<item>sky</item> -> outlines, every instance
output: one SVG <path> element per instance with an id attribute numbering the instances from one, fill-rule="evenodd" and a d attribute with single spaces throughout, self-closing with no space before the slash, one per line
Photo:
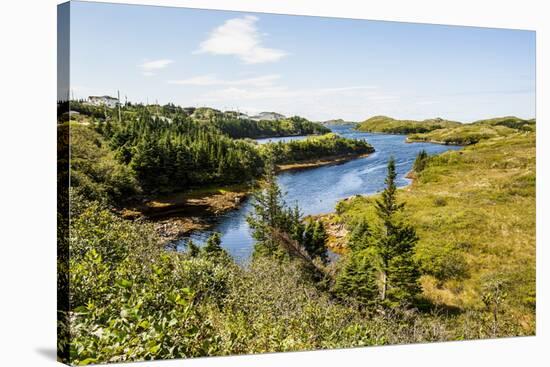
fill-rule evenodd
<path id="1" fill-rule="evenodd" d="M 387 115 L 395 118 L 420 119 L 439 117 L 465 122 L 499 116 L 535 117 L 535 32 L 528 31 L 315 17 L 280 15 L 148 6 L 79 2 L 71 2 L 70 81 L 74 98 L 86 98 L 91 95 L 116 95 L 119 89 L 122 100 L 147 103 L 172 103 L 182 106 L 204 106 L 253 114 L 263 111 L 273 111 L 288 115 L 299 115 L 315 121 L 338 119 L 361 121 L 376 115 Z"/>

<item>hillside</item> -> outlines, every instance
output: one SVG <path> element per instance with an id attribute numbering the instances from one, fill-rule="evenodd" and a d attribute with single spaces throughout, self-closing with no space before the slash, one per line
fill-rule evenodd
<path id="1" fill-rule="evenodd" d="M 408 136 L 407 141 L 412 142 L 430 142 L 453 145 L 467 145 L 474 144 L 480 141 L 497 137 L 505 137 L 520 132 L 526 132 L 535 131 L 535 120 L 525 120 L 515 117 L 504 117 L 477 121 L 470 124 L 465 124 L 449 128 L 435 130 L 427 133 L 415 134 Z"/>
<path id="2" fill-rule="evenodd" d="M 357 126 L 357 130 L 366 132 L 370 132 L 394 134 L 402 134 L 425 133 L 438 129 L 459 126 L 461 122 L 452 121 L 439 118 L 429 119 L 420 121 L 416 120 L 400 120 L 385 116 L 374 116 L 362 122 Z"/>
<path id="3" fill-rule="evenodd" d="M 534 131 L 536 123 L 536 119 L 528 119 L 530 120 L 523 119 L 513 116 L 504 116 L 506 117 L 501 117 L 489 119 L 479 120 L 472 123 L 472 125 L 481 125 L 500 126 L 504 126 L 515 129 L 530 131 Z"/>
<path id="4" fill-rule="evenodd" d="M 416 257 L 423 265 L 424 274 L 421 280 L 424 295 L 428 300 L 445 308 L 456 308 L 462 311 L 484 309 L 484 292 L 494 284 L 500 284 L 506 294 L 502 310 L 503 328 L 515 327 L 527 333 L 534 333 L 535 313 L 535 205 L 536 182 L 535 151 L 536 133 L 516 133 L 505 136 L 494 137 L 458 151 L 450 151 L 438 156 L 429 158 L 427 166 L 418 176 L 412 185 L 400 191 L 400 201 L 406 203 L 404 215 L 416 229 L 420 240 L 416 248 Z M 349 226 L 363 218 L 372 221 L 374 197 L 358 197 L 339 203 L 337 210 L 339 220 Z"/>
<path id="5" fill-rule="evenodd" d="M 284 115 L 274 112 L 262 112 L 257 115 L 253 116 L 249 118 L 256 121 L 276 121 L 284 119 L 285 117 Z"/>
<path id="6" fill-rule="evenodd" d="M 352 125 L 357 125 L 357 122 L 350 121 L 346 121 L 342 119 L 333 119 L 329 120 L 321 122 L 322 125 L 327 126 L 333 126 Z"/>

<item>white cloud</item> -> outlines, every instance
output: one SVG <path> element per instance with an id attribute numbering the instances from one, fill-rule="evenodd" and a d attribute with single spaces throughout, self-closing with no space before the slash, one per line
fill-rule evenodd
<path id="1" fill-rule="evenodd" d="M 233 80 L 225 80 L 217 78 L 215 75 L 205 75 L 192 77 L 187 79 L 177 80 L 168 80 L 169 84 L 197 86 L 244 86 L 263 87 L 272 85 L 276 80 L 280 79 L 280 75 L 273 74 L 271 75 L 267 75 L 256 77 Z"/>
<path id="2" fill-rule="evenodd" d="M 259 20 L 254 16 L 246 16 L 241 18 L 236 18 L 228 20 L 222 25 L 216 28 L 210 33 L 209 38 L 201 43 L 199 49 L 194 53 L 208 53 L 216 55 L 232 55 L 237 57 L 247 64 L 251 64 L 271 62 L 277 61 L 288 54 L 285 51 L 276 49 L 268 48 L 262 45 L 262 40 L 255 23 Z"/>
<path id="3" fill-rule="evenodd" d="M 173 60 L 169 59 L 159 59 L 157 60 L 147 61 L 137 66 L 141 69 L 143 75 L 146 76 L 151 76 L 155 74 L 155 71 L 166 68 L 166 67 L 174 62 Z"/>
<path id="4" fill-rule="evenodd" d="M 310 98 L 329 96 L 349 96 L 351 95 L 357 97 L 359 93 L 365 98 L 372 100 L 392 99 L 394 96 L 385 96 L 371 92 L 378 87 L 372 86 L 352 86 L 325 88 L 291 89 L 285 86 L 271 85 L 260 86 L 249 88 L 248 85 L 240 85 L 236 84 L 223 89 L 210 91 L 199 98 L 203 101 L 223 101 L 228 100 L 232 101 L 241 100 L 274 99 L 282 99 Z"/>

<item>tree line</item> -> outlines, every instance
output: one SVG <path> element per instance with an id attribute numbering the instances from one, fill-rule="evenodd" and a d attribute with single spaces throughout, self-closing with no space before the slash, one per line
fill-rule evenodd
<path id="1" fill-rule="evenodd" d="M 242 183 L 251 181 L 261 176 L 268 156 L 277 156 L 277 164 L 337 155 L 369 152 L 374 149 L 366 142 L 343 138 L 329 134 L 299 142 L 259 145 L 250 140 L 233 138 L 257 134 L 265 134 L 267 130 L 256 130 L 258 126 L 273 126 L 269 134 L 308 133 L 325 132 L 326 128 L 298 117 L 276 122 L 213 118 L 206 120 L 192 118 L 194 111 L 173 105 L 157 106 L 125 105 L 120 116 L 112 109 L 75 102 L 71 107 L 88 117 L 87 126 L 77 125 L 70 129 L 74 139 L 79 142 L 73 149 L 75 184 L 99 183 L 88 187 L 92 190 L 101 190 L 102 183 L 108 180 L 112 198 L 121 198 L 126 194 L 139 192 L 150 194 L 183 191 L 197 186 Z M 97 164 L 87 158 L 100 155 L 105 158 L 102 164 Z M 279 126 L 287 126 L 291 130 L 280 130 Z M 100 136 L 94 135 L 93 130 Z"/>

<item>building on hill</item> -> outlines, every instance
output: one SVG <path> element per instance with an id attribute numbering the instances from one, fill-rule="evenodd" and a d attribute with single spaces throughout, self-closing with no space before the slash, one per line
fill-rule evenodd
<path id="1" fill-rule="evenodd" d="M 89 96 L 88 99 L 89 103 L 93 105 L 99 106 L 103 106 L 104 105 L 108 107 L 112 108 L 116 107 L 119 102 L 120 101 L 116 98 L 109 96 Z"/>

